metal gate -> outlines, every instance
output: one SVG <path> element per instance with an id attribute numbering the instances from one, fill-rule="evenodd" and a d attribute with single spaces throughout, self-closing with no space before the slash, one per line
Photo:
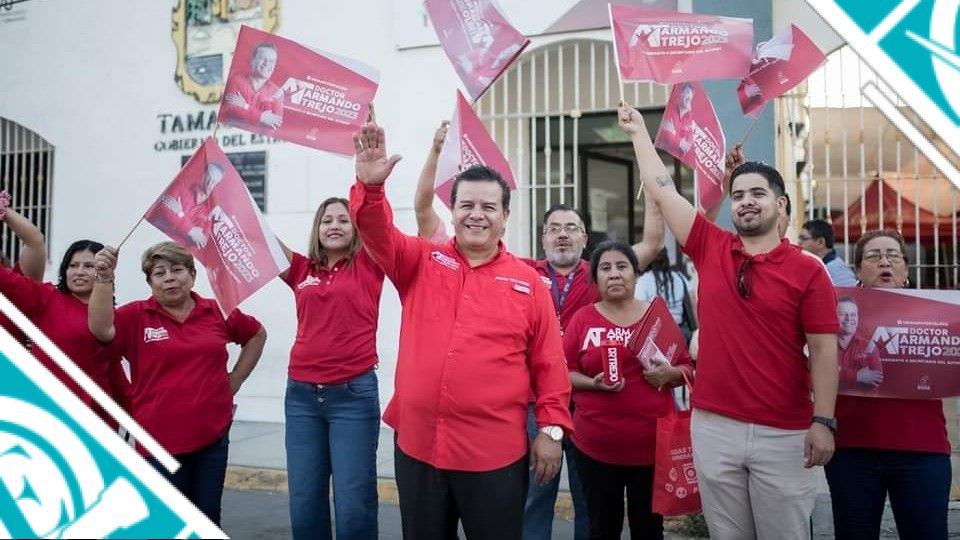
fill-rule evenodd
<path id="1" fill-rule="evenodd" d="M 0 189 L 7 191 L 11 197 L 11 207 L 23 215 L 38 227 L 45 236 L 49 237 L 51 220 L 52 182 L 54 162 L 54 147 L 44 139 L 30 130 L 12 121 L 0 117 Z M 0 240 L 0 248 L 11 264 L 17 260 L 20 249 L 20 242 L 8 228 L 4 226 Z"/>
<path id="2" fill-rule="evenodd" d="M 516 253 L 535 254 L 539 249 L 541 214 L 554 203 L 566 203 L 582 209 L 587 201 L 582 200 L 582 127 L 598 114 L 615 114 L 620 98 L 615 61 L 611 41 L 575 39 L 556 42 L 527 53 L 496 82 L 477 104 L 477 112 L 511 164 L 518 186 L 511 222 L 520 225 L 507 232 L 508 242 Z M 642 109 L 663 108 L 670 88 L 654 83 L 628 83 L 625 88 L 625 98 L 632 105 Z M 609 137 L 624 136 L 615 124 Z M 606 123 L 597 126 L 596 130 L 607 130 Z M 633 160 L 632 149 L 625 158 Z"/>
<path id="3" fill-rule="evenodd" d="M 848 47 L 843 47 L 828 56 L 827 62 L 796 91 L 778 101 L 779 157 L 781 171 L 796 173 L 798 200 L 803 202 L 795 211 L 794 224 L 797 228 L 808 219 L 821 218 L 834 223 L 838 251 L 845 260 L 852 263 L 853 244 L 864 232 L 882 227 L 899 230 L 907 240 L 913 282 L 924 288 L 956 288 L 958 278 L 957 190 L 905 136 L 860 93 L 864 84 L 871 81 L 890 95 L 897 95 Z M 908 116 L 914 116 L 904 104 L 897 103 L 898 108 Z M 936 144 L 936 137 L 929 129 L 923 133 Z"/>

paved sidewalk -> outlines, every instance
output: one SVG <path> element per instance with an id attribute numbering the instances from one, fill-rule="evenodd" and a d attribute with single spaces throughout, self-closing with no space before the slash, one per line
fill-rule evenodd
<path id="1" fill-rule="evenodd" d="M 235 538 L 290 538 L 286 489 L 286 461 L 284 445 L 284 425 L 276 423 L 235 422 L 231 430 L 229 468 L 224 499 L 224 527 L 227 534 Z M 386 426 L 381 428 L 377 459 L 380 499 L 380 538 L 400 539 L 399 513 L 394 482 L 393 432 Z M 821 468 L 818 479 L 818 496 L 813 518 L 814 538 L 821 540 L 833 538 L 832 515 L 827 485 Z M 568 521 L 572 514 L 568 495 L 562 492 L 558 505 L 558 516 L 554 524 L 554 538 L 561 540 L 572 538 L 572 524 Z M 950 538 L 960 539 L 960 503 L 952 501 L 949 518 Z M 888 506 L 883 521 L 881 538 L 897 538 L 895 524 Z M 565 474 L 561 478 L 561 490 L 568 490 Z M 683 537 L 666 535 L 674 540 L 679 540 Z"/>

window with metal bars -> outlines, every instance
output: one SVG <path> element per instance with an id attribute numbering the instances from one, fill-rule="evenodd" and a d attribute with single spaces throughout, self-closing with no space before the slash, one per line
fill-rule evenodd
<path id="1" fill-rule="evenodd" d="M 34 132 L 10 120 L 0 118 L 0 189 L 8 191 L 11 201 L 10 206 L 35 224 L 45 236 L 49 236 L 51 219 L 52 185 L 54 162 L 54 146 Z M 20 243 L 17 237 L 6 227 L 1 227 L 0 232 L 0 250 L 9 263 L 13 264 L 19 257 Z"/>

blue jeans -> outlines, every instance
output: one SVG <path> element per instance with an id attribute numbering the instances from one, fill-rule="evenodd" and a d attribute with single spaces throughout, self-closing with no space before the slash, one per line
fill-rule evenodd
<path id="1" fill-rule="evenodd" d="M 221 438 L 209 445 L 193 452 L 173 456 L 181 465 L 176 473 L 170 474 L 164 466 L 153 458 L 147 459 L 162 475 L 215 524 L 220 525 L 222 496 L 228 457 L 229 439 L 228 434 L 224 434 Z"/>
<path id="2" fill-rule="evenodd" d="M 546 484 L 538 486 L 531 472 L 524 514 L 523 540 L 547 540 L 551 539 L 555 505 L 558 493 L 560 478 L 559 474 Z M 566 457 L 568 480 L 575 513 L 574 528 L 574 540 L 585 540 L 589 538 L 589 524 L 587 508 L 582 486 L 578 475 L 569 439 L 565 437 L 563 444 Z M 528 408 L 527 431 L 531 446 L 538 434 L 538 429 L 532 403 Z"/>
<path id="3" fill-rule="evenodd" d="M 337 540 L 376 538 L 378 533 L 378 505 L 376 459 L 379 433 L 380 414 L 377 377 L 373 370 L 346 383 L 335 385 L 319 385 L 288 380 L 285 400 L 287 465 L 292 532 L 295 539 L 331 540 L 330 481 L 333 477 L 334 513 Z"/>
<path id="4" fill-rule="evenodd" d="M 825 470 L 831 493 L 836 538 L 875 540 L 879 535 L 885 500 L 888 494 L 900 538 L 907 539 L 947 539 L 947 518 L 951 476 L 950 458 L 943 454 L 843 448 L 837 450 Z"/>

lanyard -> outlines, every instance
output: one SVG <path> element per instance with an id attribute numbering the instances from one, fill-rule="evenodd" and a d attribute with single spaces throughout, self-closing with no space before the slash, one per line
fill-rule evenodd
<path id="1" fill-rule="evenodd" d="M 557 282 L 557 275 L 555 270 L 552 266 L 548 264 L 548 270 L 551 283 L 551 291 L 554 302 L 556 313 L 559 315 L 570 291 L 578 267 L 576 267 L 566 276 L 566 280 L 562 291 L 560 291 Z"/>

